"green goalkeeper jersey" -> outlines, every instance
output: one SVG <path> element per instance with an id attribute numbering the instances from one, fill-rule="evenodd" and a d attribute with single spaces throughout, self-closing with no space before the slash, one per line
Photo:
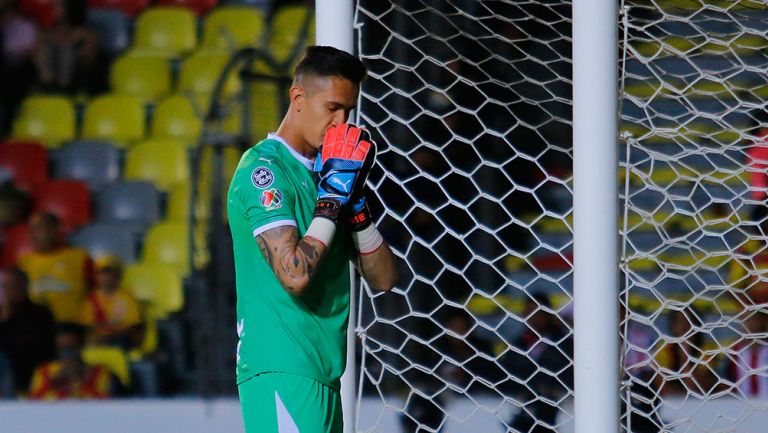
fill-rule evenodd
<path id="1" fill-rule="evenodd" d="M 302 238 L 312 220 L 317 192 L 311 161 L 299 154 L 277 136 L 272 134 L 243 154 L 233 177 L 228 194 L 228 216 L 233 242 L 236 275 L 238 344 L 237 349 L 237 382 L 241 383 L 260 373 L 271 372 L 291 373 L 306 376 L 337 389 L 345 366 L 350 284 L 349 265 L 353 250 L 349 233 L 339 228 L 314 278 L 302 296 L 289 294 L 281 285 L 259 249 L 255 236 L 269 229 L 282 226 L 296 226 Z"/>

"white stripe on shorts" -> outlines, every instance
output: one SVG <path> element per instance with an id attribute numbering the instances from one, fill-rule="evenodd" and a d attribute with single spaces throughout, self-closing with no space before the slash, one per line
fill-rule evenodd
<path id="1" fill-rule="evenodd" d="M 278 433 L 300 433 L 298 428 L 281 399 L 277 391 L 275 391 L 276 411 L 277 415 Z"/>

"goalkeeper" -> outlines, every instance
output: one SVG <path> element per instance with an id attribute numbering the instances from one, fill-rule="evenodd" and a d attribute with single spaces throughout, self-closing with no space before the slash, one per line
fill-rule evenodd
<path id="1" fill-rule="evenodd" d="M 236 357 L 237 382 L 246 433 L 341 433 L 343 428 L 340 393 L 340 378 L 345 368 L 350 288 L 349 261 L 353 263 L 372 288 L 386 292 L 394 286 L 396 275 L 392 252 L 372 222 L 365 199 L 365 180 L 373 162 L 376 148 L 367 131 L 345 123 L 358 98 L 360 83 L 366 75 L 365 66 L 356 57 L 331 47 L 314 46 L 309 48 L 297 67 L 290 92 L 289 109 L 277 131 L 244 153 L 232 180 L 228 195 L 228 212 L 235 256 L 238 342 Z"/>

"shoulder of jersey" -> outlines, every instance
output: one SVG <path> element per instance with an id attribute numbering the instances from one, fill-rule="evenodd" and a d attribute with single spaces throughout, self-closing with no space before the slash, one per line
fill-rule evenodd
<path id="1" fill-rule="evenodd" d="M 280 144 L 270 140 L 263 140 L 251 149 L 250 160 L 243 175 L 248 175 L 253 186 L 259 189 L 265 189 L 271 186 L 275 179 L 275 175 L 281 171 L 281 166 L 278 153 L 275 144 Z"/>

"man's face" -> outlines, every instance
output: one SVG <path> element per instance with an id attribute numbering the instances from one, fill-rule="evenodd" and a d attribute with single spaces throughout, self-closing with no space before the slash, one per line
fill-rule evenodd
<path id="1" fill-rule="evenodd" d="M 48 251 L 56 247 L 58 235 L 58 227 L 47 220 L 44 216 L 38 214 L 33 216 L 30 221 L 30 236 L 35 249 L 38 251 Z"/>
<path id="2" fill-rule="evenodd" d="M 292 87 L 292 94 L 303 129 L 303 137 L 312 148 L 319 149 L 323 142 L 326 132 L 337 125 L 345 123 L 358 98 L 359 86 L 349 80 L 339 77 L 326 77 L 308 76 L 302 78 L 298 86 Z"/>

